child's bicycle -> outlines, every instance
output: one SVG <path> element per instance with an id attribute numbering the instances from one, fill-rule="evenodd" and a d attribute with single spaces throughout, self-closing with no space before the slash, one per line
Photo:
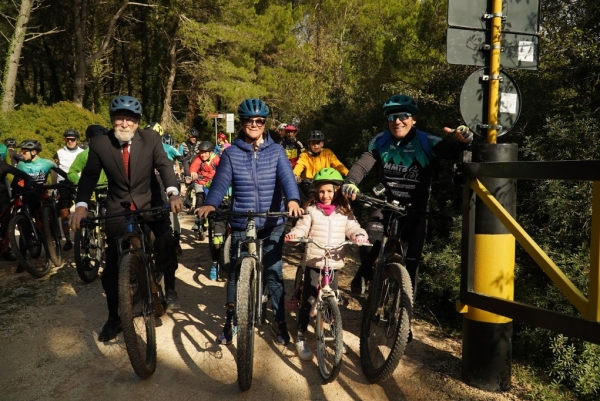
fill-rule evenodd
<path id="1" fill-rule="evenodd" d="M 401 238 L 402 227 L 401 218 L 406 215 L 405 206 L 360 194 L 355 199 L 367 207 L 380 209 L 391 213 L 387 231 L 384 235 L 378 257 L 374 267 L 374 275 L 366 303 L 363 307 L 363 312 L 360 335 L 360 358 L 363 371 L 366 377 L 372 382 L 376 383 L 385 380 L 391 376 L 400 361 L 408 341 L 413 308 L 413 292 L 411 279 L 405 265 L 406 250 L 407 246 Z"/>
<path id="2" fill-rule="evenodd" d="M 289 240 L 291 242 L 311 243 L 325 251 L 324 260 L 324 266 L 320 269 L 321 281 L 317 288 L 317 296 L 312 306 L 310 315 L 315 317 L 315 331 L 317 346 L 317 356 L 320 375 L 326 383 L 333 381 L 340 372 L 344 344 L 341 314 L 338 303 L 339 293 L 330 287 L 330 280 L 334 273 L 329 267 L 331 256 L 331 251 L 339 249 L 347 245 L 372 246 L 372 244 L 364 243 L 356 243 L 352 241 L 345 241 L 336 245 L 324 245 L 310 238 L 303 237 Z M 291 301 L 294 305 L 298 317 L 300 308 L 306 297 L 303 293 L 304 281 L 306 267 L 303 262 L 297 269 L 295 283 L 295 291 Z"/>

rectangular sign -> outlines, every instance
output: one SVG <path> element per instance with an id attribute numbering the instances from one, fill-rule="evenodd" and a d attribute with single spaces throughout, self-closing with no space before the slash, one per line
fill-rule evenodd
<path id="1" fill-rule="evenodd" d="M 539 30 L 540 8 L 540 0 L 503 0 L 503 9 L 502 13 L 505 18 L 501 28 L 503 32 L 536 34 Z M 488 29 L 487 20 L 482 17 L 492 12 L 492 0 L 449 0 L 448 5 L 448 25 L 456 27 L 479 29 Z"/>
<path id="2" fill-rule="evenodd" d="M 226 132 L 232 134 L 230 133 L 234 133 L 235 130 L 234 125 L 234 114 L 232 113 L 227 113 L 226 116 Z"/>
<path id="3" fill-rule="evenodd" d="M 490 50 L 485 49 L 484 46 L 490 43 L 488 31 L 453 27 L 449 27 L 447 33 L 447 61 L 451 64 L 483 66 L 488 66 L 488 61 Z M 535 35 L 506 32 L 501 32 L 501 43 L 502 49 L 500 57 L 500 63 L 503 68 L 512 68 L 536 70 L 538 65 L 539 45 L 539 38 Z"/>

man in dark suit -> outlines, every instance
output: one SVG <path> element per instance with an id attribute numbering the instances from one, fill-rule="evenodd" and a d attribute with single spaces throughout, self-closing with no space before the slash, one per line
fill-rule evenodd
<path id="1" fill-rule="evenodd" d="M 160 188 L 155 169 L 159 172 L 168 196 L 172 213 L 181 212 L 183 202 L 178 190 L 178 182 L 175 176 L 172 165 L 163 149 L 161 138 L 154 131 L 138 129 L 142 108 L 138 100 L 130 96 L 118 96 L 111 101 L 109 109 L 113 128 L 107 135 L 96 136 L 90 140 L 88 161 L 81 174 L 76 201 L 76 208 L 70 219 L 71 228 L 77 231 L 80 227 L 80 222 L 87 214 L 87 205 L 103 168 L 108 179 L 107 214 L 123 212 L 122 201 L 129 201 L 138 210 L 163 205 L 164 195 Z M 99 341 L 108 341 L 116 337 L 121 330 L 121 323 L 118 307 L 118 259 L 116 238 L 120 235 L 124 226 L 124 219 L 110 219 L 106 223 L 107 246 L 106 253 L 106 265 L 101 279 L 108 305 L 109 317 L 99 336 Z M 172 309 L 178 307 L 178 298 L 175 289 L 175 271 L 177 267 L 177 257 L 170 223 L 167 219 L 153 221 L 148 223 L 155 236 L 156 262 L 158 268 L 165 272 L 164 276 L 167 301 L 167 307 Z"/>

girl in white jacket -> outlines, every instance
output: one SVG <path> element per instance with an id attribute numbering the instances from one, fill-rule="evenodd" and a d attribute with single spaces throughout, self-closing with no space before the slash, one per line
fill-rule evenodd
<path id="1" fill-rule="evenodd" d="M 340 188 L 343 182 L 343 177 L 338 171 L 332 168 L 325 168 L 316 173 L 313 180 L 316 190 L 315 197 L 310 203 L 306 210 L 307 213 L 285 237 L 286 241 L 302 237 L 308 237 L 322 244 L 335 245 L 342 243 L 347 237 L 351 240 L 358 243 L 368 243 L 367 233 L 356 220 L 351 211 L 347 198 L 341 193 Z M 298 318 L 298 335 L 296 346 L 300 359 L 311 360 L 313 355 L 306 342 L 304 333 L 307 329 L 311 307 L 309 297 L 317 297 L 317 287 L 321 279 L 320 270 L 324 265 L 324 251 L 312 243 L 308 243 L 302 260 L 306 265 L 302 302 Z M 330 285 L 333 290 L 338 290 L 338 276 L 334 271 L 344 266 L 344 248 L 336 251 L 331 251 L 330 270 Z"/>

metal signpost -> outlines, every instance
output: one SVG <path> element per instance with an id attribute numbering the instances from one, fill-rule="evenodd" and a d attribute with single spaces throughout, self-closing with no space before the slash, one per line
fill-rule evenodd
<path id="1" fill-rule="evenodd" d="M 494 162 L 515 161 L 517 157 L 517 144 L 497 144 L 497 138 L 510 130 L 518 119 L 521 108 L 521 96 L 516 82 L 500 68 L 538 69 L 539 0 L 448 0 L 447 61 L 452 64 L 483 66 L 468 78 L 461 92 L 460 103 L 462 117 L 471 130 L 487 139 L 487 144 L 473 146 L 473 162 Z M 465 304 L 461 298 L 460 311 L 463 315 L 462 377 L 467 384 L 490 391 L 504 391 L 510 388 L 512 356 L 512 320 Z M 478 197 L 473 208 L 470 194 L 463 207 L 474 213 L 474 238 L 468 240 L 463 236 L 463 252 L 474 255 L 472 265 L 463 267 L 469 273 L 461 285 L 478 294 L 510 300 L 514 300 L 514 269 L 515 239 Z M 481 182 L 514 217 L 516 207 L 516 185 L 514 180 L 502 178 L 482 178 Z M 472 191 L 467 183 L 464 191 Z M 470 258 L 462 257 L 463 265 Z"/>

